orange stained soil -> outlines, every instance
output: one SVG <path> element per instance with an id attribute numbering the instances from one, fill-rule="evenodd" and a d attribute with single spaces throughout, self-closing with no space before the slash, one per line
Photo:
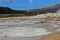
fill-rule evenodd
<path id="1" fill-rule="evenodd" d="M 29 16 L 22 16 L 19 18 L 26 19 L 24 18 L 29 18 Z"/>
<path id="2" fill-rule="evenodd" d="M 60 40 L 60 32 L 57 33 L 45 36 L 42 36 L 40 40 Z"/>

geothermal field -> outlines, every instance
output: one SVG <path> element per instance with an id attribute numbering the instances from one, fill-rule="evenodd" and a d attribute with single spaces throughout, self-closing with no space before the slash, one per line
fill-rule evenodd
<path id="1" fill-rule="evenodd" d="M 46 14 L 42 14 L 34 16 L 24 17 L 12 17 L 4 18 L 0 18 L 0 40 L 44 40 L 46 39 L 47 40 L 47 38 L 44 39 L 44 36 L 48 35 L 52 35 L 51 36 L 55 34 L 55 33 L 59 33 L 60 31 L 60 14 L 58 13 L 48 13 Z M 49 40 L 52 39 L 50 36 Z M 41 39 L 41 38 L 42 38 L 43 39 Z"/>

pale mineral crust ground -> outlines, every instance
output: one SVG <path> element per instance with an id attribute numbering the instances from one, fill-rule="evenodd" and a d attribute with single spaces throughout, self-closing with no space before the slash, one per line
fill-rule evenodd
<path id="1" fill-rule="evenodd" d="M 4 18 L 0 18 L 0 40 L 59 40 L 60 38 L 59 34 L 60 36 L 60 13 L 49 13 L 47 14 L 43 14 L 35 16 L 23 17 L 12 17 Z M 56 35 L 57 35 L 57 36 L 56 37 Z"/>

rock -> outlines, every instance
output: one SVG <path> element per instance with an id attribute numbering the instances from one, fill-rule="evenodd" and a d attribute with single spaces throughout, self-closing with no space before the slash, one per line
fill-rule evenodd
<path id="1" fill-rule="evenodd" d="M 55 21 L 60 21 L 60 16 L 57 16 L 57 18 L 55 18 Z"/>
<path id="2" fill-rule="evenodd" d="M 42 19 L 41 21 L 40 19 L 40 23 L 48 23 L 50 22 L 46 19 Z"/>

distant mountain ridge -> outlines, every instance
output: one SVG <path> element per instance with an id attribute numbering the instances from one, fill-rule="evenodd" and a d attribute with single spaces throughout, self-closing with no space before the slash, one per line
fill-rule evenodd
<path id="1" fill-rule="evenodd" d="M 55 4 L 57 5 L 46 7 L 41 9 L 37 9 L 25 10 L 14 10 L 8 7 L 4 7 L 0 6 L 0 14 L 7 14 L 5 13 L 10 14 L 38 14 L 45 13 L 50 12 L 48 13 L 53 13 L 59 10 L 60 8 L 60 4 Z"/>
<path id="2" fill-rule="evenodd" d="M 43 12 L 43 13 L 48 12 L 55 12 L 59 10 L 60 8 L 60 4 L 55 4 L 57 5 L 47 7 L 40 9 L 34 9 L 31 11 L 35 11 L 36 13 L 36 11 L 40 13 Z"/>

